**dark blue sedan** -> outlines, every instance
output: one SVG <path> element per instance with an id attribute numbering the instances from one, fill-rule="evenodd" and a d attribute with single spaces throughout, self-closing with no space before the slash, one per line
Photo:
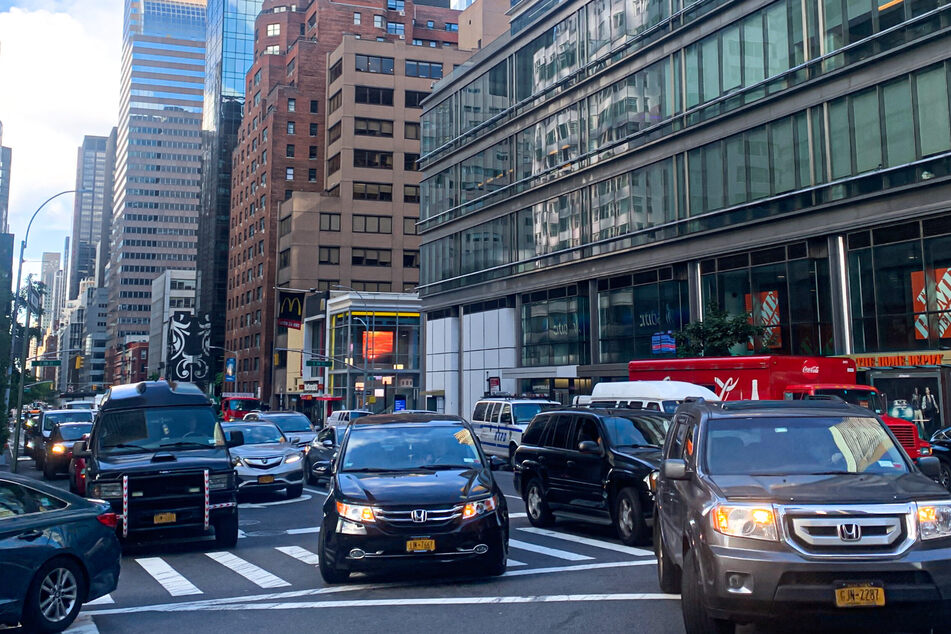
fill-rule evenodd
<path id="1" fill-rule="evenodd" d="M 8 473 L 0 473 L 0 580 L 0 624 L 13 625 L 19 623 L 29 632 L 60 632 L 73 622 L 84 603 L 107 594 L 116 588 L 120 569 L 121 550 L 115 531 L 117 520 L 108 503 L 84 499 L 36 480 Z"/>

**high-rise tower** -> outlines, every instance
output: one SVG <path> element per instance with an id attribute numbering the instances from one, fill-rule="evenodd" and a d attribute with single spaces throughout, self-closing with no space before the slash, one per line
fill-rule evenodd
<path id="1" fill-rule="evenodd" d="M 69 299 L 77 299 L 80 282 L 83 278 L 96 276 L 96 253 L 101 236 L 105 197 L 104 192 L 107 179 L 105 174 L 107 137 L 86 135 L 78 150 L 76 178 L 76 194 L 74 198 L 74 209 L 72 231 L 72 246 L 70 257 L 68 279 Z"/>

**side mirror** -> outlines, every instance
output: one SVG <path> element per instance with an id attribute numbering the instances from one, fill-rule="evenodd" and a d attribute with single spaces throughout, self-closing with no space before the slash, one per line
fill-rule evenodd
<path id="1" fill-rule="evenodd" d="M 291 437 L 288 442 L 292 444 L 299 444 L 300 442 L 300 437 Z"/>
<path id="2" fill-rule="evenodd" d="M 925 475 L 933 479 L 939 478 L 940 474 L 940 461 L 937 457 L 931 456 L 920 457 L 917 462 L 919 470 Z"/>
<path id="3" fill-rule="evenodd" d="M 72 450 L 73 457 L 78 458 L 85 458 L 90 457 L 91 453 L 87 449 L 87 443 L 85 440 L 81 440 L 74 443 Z"/>
<path id="4" fill-rule="evenodd" d="M 497 456 L 491 455 L 493 456 L 489 456 L 489 466 L 491 471 L 496 471 L 500 470 L 508 464 L 507 461 Z"/>
<path id="5" fill-rule="evenodd" d="M 689 476 L 686 463 L 683 459 L 666 459 L 663 464 L 663 476 L 668 479 L 673 480 L 687 480 Z"/>
<path id="6" fill-rule="evenodd" d="M 244 444 L 244 437 L 243 432 L 236 430 L 228 433 L 227 441 L 226 443 L 229 448 L 236 447 L 240 446 Z"/>
<path id="7" fill-rule="evenodd" d="M 334 444 L 332 440 L 328 439 L 326 439 L 322 441 L 322 445 L 326 448 L 331 449 L 329 448 L 333 448 Z"/>
<path id="8" fill-rule="evenodd" d="M 581 453 L 590 454 L 600 454 L 600 447 L 596 441 L 586 440 L 579 443 L 578 449 Z"/>

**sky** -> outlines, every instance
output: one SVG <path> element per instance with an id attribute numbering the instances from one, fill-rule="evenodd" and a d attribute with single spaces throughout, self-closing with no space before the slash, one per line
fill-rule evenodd
<path id="1" fill-rule="evenodd" d="M 123 5 L 121 0 L 0 0 L 0 120 L 3 124 L 3 145 L 13 149 L 9 217 L 10 231 L 15 234 L 14 277 L 16 273 L 16 258 L 30 217 L 43 201 L 58 192 L 75 188 L 77 151 L 85 135 L 107 136 L 117 121 L 118 112 Z M 23 275 L 39 273 L 39 262 L 43 251 L 63 252 L 65 238 L 71 231 L 73 196 L 68 193 L 49 203 L 37 217 L 30 232 Z"/>

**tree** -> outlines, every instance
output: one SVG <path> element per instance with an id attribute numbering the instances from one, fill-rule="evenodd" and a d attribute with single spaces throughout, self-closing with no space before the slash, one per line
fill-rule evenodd
<path id="1" fill-rule="evenodd" d="M 683 357 L 693 357 L 732 356 L 731 348 L 739 344 L 744 344 L 752 339 L 761 351 L 769 347 L 769 327 L 752 323 L 752 317 L 750 313 L 731 315 L 726 311 L 719 308 L 716 303 L 709 303 L 703 321 L 689 324 L 675 334 L 678 356 Z"/>

